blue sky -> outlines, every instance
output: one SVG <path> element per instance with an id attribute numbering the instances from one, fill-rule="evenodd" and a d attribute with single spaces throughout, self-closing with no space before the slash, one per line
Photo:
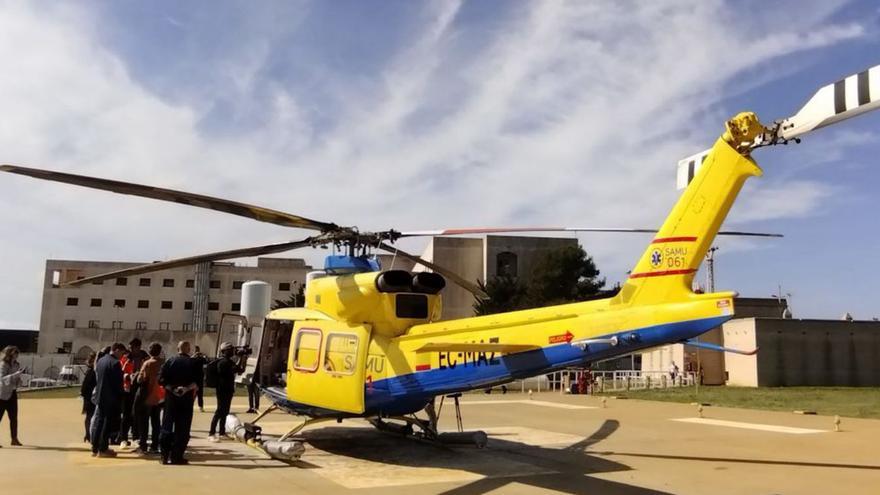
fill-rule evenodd
<path id="1" fill-rule="evenodd" d="M 7 75 L 0 82 L 2 161 L 146 183 L 231 198 L 367 229 L 539 225 L 655 227 L 675 202 L 675 163 L 681 158 L 708 147 L 721 131 L 725 119 L 741 110 L 755 110 L 766 122 L 793 114 L 818 87 L 880 62 L 880 11 L 874 2 L 823 1 L 743 2 L 512 2 L 306 1 L 292 2 L 85 2 L 50 5 L 0 1 L 0 57 Z M 859 319 L 880 316 L 880 244 L 877 152 L 880 115 L 869 115 L 813 133 L 800 145 L 755 152 L 767 175 L 748 185 L 725 227 L 785 233 L 785 239 L 766 241 L 719 240 L 716 286 L 750 296 L 769 296 L 780 285 L 791 294 L 796 317 L 838 317 L 847 310 Z M 142 261 L 298 238 L 305 233 L 177 206 L 8 176 L 0 178 L 0 229 L 7 233 L 1 244 L 0 327 L 37 327 L 43 268 L 46 258 Z M 645 237 L 583 235 L 579 238 L 611 282 L 622 280 L 648 241 Z M 320 252 L 296 254 L 320 264 Z M 417 251 L 425 244 L 413 240 L 402 246 Z"/>

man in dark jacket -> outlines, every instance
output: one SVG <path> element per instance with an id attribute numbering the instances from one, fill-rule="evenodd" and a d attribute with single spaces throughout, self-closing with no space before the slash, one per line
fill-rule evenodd
<path id="1" fill-rule="evenodd" d="M 160 443 L 162 457 L 160 461 L 163 464 L 189 464 L 184 455 L 189 441 L 193 415 L 193 406 L 198 386 L 203 380 L 201 367 L 190 357 L 191 345 L 188 341 L 181 341 L 178 345 L 178 354 L 164 362 L 160 370 L 159 383 L 166 389 L 165 406 Z"/>
<path id="2" fill-rule="evenodd" d="M 102 357 L 95 366 L 96 382 L 94 395 L 96 407 L 91 429 L 92 457 L 115 457 L 116 453 L 109 449 L 110 434 L 114 421 L 118 421 L 121 411 L 124 390 L 123 385 L 123 375 L 119 359 L 126 351 L 124 344 L 114 342 L 109 353 Z"/>
<path id="3" fill-rule="evenodd" d="M 86 416 L 84 422 L 85 430 L 84 441 L 91 444 L 91 439 L 90 432 L 92 419 L 95 412 L 96 407 L 92 396 L 97 383 L 95 369 L 96 353 L 91 353 L 87 360 L 87 370 L 83 379 L 80 391 L 80 395 L 83 401 L 82 413 Z"/>
<path id="4" fill-rule="evenodd" d="M 203 371 L 208 362 L 207 356 L 203 353 L 201 351 L 199 346 L 195 346 L 195 352 L 192 358 Z M 204 400 L 203 396 L 204 388 L 204 382 L 196 384 L 199 386 L 197 393 L 197 402 L 200 412 L 204 412 Z M 204 371 L 203 374 L 204 377 Z"/>
<path id="5" fill-rule="evenodd" d="M 209 366 L 216 366 L 216 386 L 217 408 L 211 422 L 209 432 L 209 439 L 215 442 L 225 435 L 225 424 L 227 415 L 229 414 L 235 387 L 235 375 L 240 373 L 244 370 L 239 364 L 233 361 L 233 357 L 235 352 L 233 345 L 229 342 L 223 342 L 220 347 L 220 356 L 216 361 L 209 364 Z M 215 436 L 218 431 L 219 435 Z"/>

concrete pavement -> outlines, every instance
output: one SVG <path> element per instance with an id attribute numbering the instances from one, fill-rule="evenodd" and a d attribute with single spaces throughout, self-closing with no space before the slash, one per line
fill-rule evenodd
<path id="1" fill-rule="evenodd" d="M 656 493 L 735 494 L 880 493 L 880 421 L 843 418 L 842 432 L 833 432 L 833 418 L 785 413 L 706 407 L 701 421 L 693 405 L 609 399 L 605 409 L 596 398 L 543 393 L 530 399 L 523 394 L 463 396 L 464 428 L 486 430 L 491 440 L 486 448 L 434 446 L 381 433 L 360 420 L 318 425 L 299 434 L 308 444 L 301 460 L 290 465 L 266 458 L 261 452 L 236 442 L 208 443 L 205 438 L 211 412 L 196 413 L 189 466 L 161 466 L 153 459 L 140 459 L 122 448 L 117 459 L 94 459 L 84 443 L 78 399 L 20 399 L 20 435 L 25 447 L 9 448 L 7 420 L 0 423 L 0 472 L 13 494 L 91 494 L 111 486 L 114 492 L 139 485 L 165 493 L 285 493 L 429 493 L 468 494 L 495 493 L 652 494 Z M 297 423 L 297 418 L 276 412 L 263 420 L 264 435 L 281 434 Z M 454 410 L 447 401 L 441 416 L 441 429 L 455 429 Z M 245 410 L 244 397 L 237 397 L 232 412 Z"/>

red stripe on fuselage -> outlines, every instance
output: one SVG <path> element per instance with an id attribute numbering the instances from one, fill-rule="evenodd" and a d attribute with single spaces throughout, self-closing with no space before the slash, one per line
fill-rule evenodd
<path id="1" fill-rule="evenodd" d="M 422 365 L 416 365 L 415 371 L 426 371 L 431 369 L 431 365 L 429 364 L 424 364 Z"/>
<path id="2" fill-rule="evenodd" d="M 694 269 L 685 269 L 681 270 L 673 270 L 639 273 L 631 274 L 629 278 L 641 278 L 663 276 L 674 275 L 678 275 L 689 274 L 697 271 Z"/>
<path id="3" fill-rule="evenodd" d="M 652 244 L 660 243 L 673 242 L 695 242 L 697 239 L 697 237 L 689 237 L 683 236 L 685 237 L 675 237 L 657 238 L 652 241 Z"/>

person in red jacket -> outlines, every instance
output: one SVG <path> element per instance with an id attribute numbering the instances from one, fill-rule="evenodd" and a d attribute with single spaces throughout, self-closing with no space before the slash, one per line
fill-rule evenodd
<path id="1" fill-rule="evenodd" d="M 116 442 L 121 446 L 126 447 L 130 445 L 129 438 L 129 432 L 133 430 L 133 417 L 132 413 L 133 409 L 132 382 L 136 371 L 130 352 L 131 351 L 127 351 L 120 360 L 120 364 L 123 374 L 123 385 L 124 391 L 122 400 L 121 425 L 116 438 Z"/>

